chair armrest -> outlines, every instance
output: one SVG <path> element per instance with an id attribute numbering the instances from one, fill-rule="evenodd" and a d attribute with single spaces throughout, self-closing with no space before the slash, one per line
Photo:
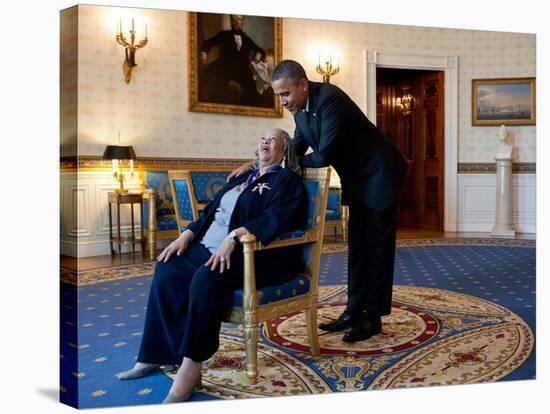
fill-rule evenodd
<path id="1" fill-rule="evenodd" d="M 249 234 L 245 234 L 239 237 L 240 242 L 244 244 L 246 243 L 247 244 L 253 243 L 257 240 L 255 235 L 251 233 L 247 233 Z"/>
<path id="2" fill-rule="evenodd" d="M 240 242 L 244 245 L 249 245 L 253 251 L 257 251 L 299 245 L 309 244 L 317 242 L 318 234 L 317 229 L 313 229 L 304 232 L 303 236 L 289 239 L 277 239 L 273 241 L 266 246 L 259 241 L 257 239 L 255 235 L 250 233 L 244 235 L 239 238 Z"/>
<path id="3" fill-rule="evenodd" d="M 290 239 L 277 239 L 273 241 L 267 246 L 262 245 L 255 235 L 251 233 L 240 236 L 239 240 L 243 245 L 244 266 L 243 301 L 243 307 L 245 314 L 245 318 L 249 318 L 251 325 L 256 322 L 255 312 L 258 306 L 258 294 L 256 288 L 256 283 L 254 259 L 254 252 L 256 251 L 298 245 L 302 245 L 316 243 L 319 236 L 317 229 L 312 229 L 304 232 L 303 236 Z"/>

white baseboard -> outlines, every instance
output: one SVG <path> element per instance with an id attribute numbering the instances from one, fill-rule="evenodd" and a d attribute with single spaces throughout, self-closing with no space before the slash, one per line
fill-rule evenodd
<path id="1" fill-rule="evenodd" d="M 494 223 L 459 223 L 458 228 L 458 232 L 470 232 L 491 233 L 493 229 Z M 514 228 L 517 233 L 536 234 L 536 225 L 532 224 L 515 224 Z"/>

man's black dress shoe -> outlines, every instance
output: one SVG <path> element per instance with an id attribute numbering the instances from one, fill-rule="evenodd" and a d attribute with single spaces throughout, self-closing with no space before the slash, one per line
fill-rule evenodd
<path id="1" fill-rule="evenodd" d="M 325 323 L 321 323 L 318 327 L 322 330 L 333 332 L 341 331 L 353 327 L 359 320 L 359 318 L 353 316 L 345 310 L 337 320 L 331 322 Z"/>
<path id="2" fill-rule="evenodd" d="M 373 336 L 382 332 L 382 325 L 380 317 L 376 318 L 363 318 L 360 322 L 356 323 L 350 331 L 343 336 L 343 341 L 348 343 L 360 341 L 368 339 Z"/>

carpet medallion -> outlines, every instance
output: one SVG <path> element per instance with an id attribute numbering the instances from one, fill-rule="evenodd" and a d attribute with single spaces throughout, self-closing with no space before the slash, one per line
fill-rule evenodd
<path id="1" fill-rule="evenodd" d="M 271 340 L 262 335 L 258 356 L 260 377 L 257 386 L 245 385 L 245 355 L 241 327 L 225 325 L 220 341 L 220 351 L 204 365 L 202 393 L 226 399 L 266 396 L 311 394 L 327 392 L 334 388 L 341 391 L 411 387 L 488 382 L 501 379 L 525 362 L 533 350 L 534 334 L 522 318 L 501 306 L 476 297 L 441 289 L 411 286 L 394 286 L 392 314 L 383 318 L 383 332 L 369 340 L 348 344 L 342 341 L 342 333 L 319 332 L 321 355 L 318 359 L 310 356 L 306 329 L 305 312 L 299 312 L 271 321 L 276 335 Z M 318 313 L 320 321 L 337 318 L 344 309 L 345 285 L 324 287 Z"/>

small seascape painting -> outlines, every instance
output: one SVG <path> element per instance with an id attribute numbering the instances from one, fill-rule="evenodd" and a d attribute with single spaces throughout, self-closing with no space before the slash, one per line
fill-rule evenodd
<path id="1" fill-rule="evenodd" d="M 535 114 L 535 78 L 516 78 L 514 79 L 480 79 L 472 81 L 472 125 L 535 125 L 536 121 Z"/>

